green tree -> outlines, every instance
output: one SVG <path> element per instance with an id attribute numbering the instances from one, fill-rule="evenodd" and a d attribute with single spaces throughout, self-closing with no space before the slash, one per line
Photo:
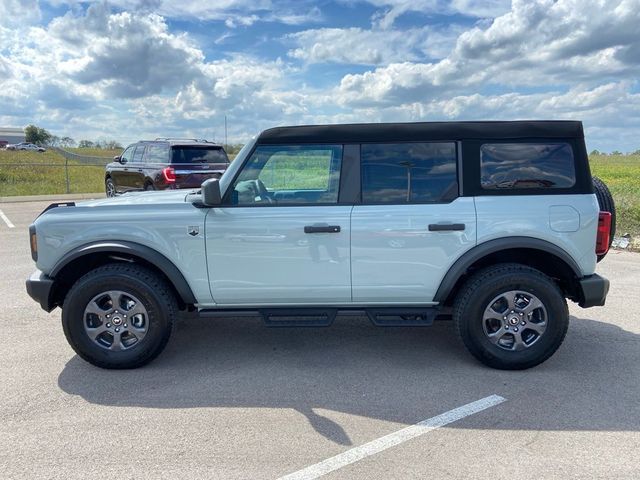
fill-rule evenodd
<path id="1" fill-rule="evenodd" d="M 82 140 L 78 143 L 78 147 L 81 148 L 95 148 L 95 146 L 94 142 L 87 140 Z"/>
<path id="2" fill-rule="evenodd" d="M 63 147 L 73 147 L 76 145 L 76 141 L 72 138 L 67 136 L 60 138 L 60 145 Z"/>
<path id="3" fill-rule="evenodd" d="M 25 138 L 26 142 L 33 143 L 39 145 L 49 145 L 49 144 L 53 137 L 52 134 L 43 128 L 40 128 L 34 125 L 30 125 L 25 128 Z"/>
<path id="4" fill-rule="evenodd" d="M 104 141 L 99 141 L 95 143 L 95 147 L 109 150 L 122 149 L 122 145 L 118 142 L 114 140 L 102 140 Z"/>
<path id="5" fill-rule="evenodd" d="M 599 150 L 595 149 L 590 152 L 589 156 L 594 156 L 601 155 L 601 152 Z"/>
<path id="6" fill-rule="evenodd" d="M 619 150 L 615 150 L 609 155 L 623 155 L 622 152 L 618 151 Z"/>
<path id="7" fill-rule="evenodd" d="M 225 151 L 229 154 L 236 154 L 241 150 L 244 145 L 242 144 L 230 144 L 225 146 Z"/>

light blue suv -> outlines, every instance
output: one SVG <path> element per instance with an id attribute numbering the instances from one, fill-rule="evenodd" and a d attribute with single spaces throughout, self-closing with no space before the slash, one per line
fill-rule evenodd
<path id="1" fill-rule="evenodd" d="M 84 359 L 103 368 L 134 368 L 154 359 L 166 345 L 178 310 L 197 311 L 203 318 L 251 313 L 262 316 L 268 326 L 327 326 L 343 311 L 362 312 L 380 326 L 429 326 L 436 317 L 452 318 L 466 347 L 481 362 L 499 369 L 522 369 L 538 365 L 554 353 L 563 341 L 568 325 L 567 298 L 585 307 L 604 305 L 609 282 L 595 273 L 596 264 L 611 245 L 613 203 L 601 183 L 595 194 L 580 121 L 533 121 L 331 125 L 267 129 L 246 145 L 220 180 L 207 180 L 200 190 L 126 194 L 118 198 L 49 206 L 30 227 L 32 253 L 38 269 L 27 281 L 27 291 L 47 312 L 60 305 L 64 331 L 72 347 Z"/>

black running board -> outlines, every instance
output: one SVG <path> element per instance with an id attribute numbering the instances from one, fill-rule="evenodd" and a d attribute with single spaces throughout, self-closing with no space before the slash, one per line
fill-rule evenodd
<path id="1" fill-rule="evenodd" d="M 431 326 L 439 312 L 438 308 L 383 308 L 373 309 L 374 308 L 365 310 L 372 323 L 377 326 L 384 327 L 399 326 L 397 327 L 420 326 Z"/>
<path id="2" fill-rule="evenodd" d="M 228 308 L 214 309 L 207 309 L 199 311 L 199 316 L 206 318 L 237 317 L 260 317 L 268 327 L 328 327 L 333 323 L 337 315 L 366 315 L 373 325 L 384 327 L 431 326 L 438 315 L 443 313 L 441 308 L 437 306 L 429 307 L 422 306 L 420 307 L 373 307 L 369 308 L 357 307 L 330 307 L 326 308 L 310 307 L 277 308 L 269 307 L 264 307 L 252 310 Z"/>

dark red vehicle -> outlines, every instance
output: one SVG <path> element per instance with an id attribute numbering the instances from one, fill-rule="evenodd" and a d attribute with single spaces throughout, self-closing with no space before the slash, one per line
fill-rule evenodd
<path id="1" fill-rule="evenodd" d="M 106 165 L 105 182 L 106 195 L 110 197 L 130 191 L 193 188 L 199 188 L 203 181 L 209 178 L 220 178 L 229 165 L 229 160 L 223 146 L 204 140 L 186 139 L 158 138 L 152 141 L 140 141 L 127 147 L 121 155 L 114 157 L 114 161 Z"/>

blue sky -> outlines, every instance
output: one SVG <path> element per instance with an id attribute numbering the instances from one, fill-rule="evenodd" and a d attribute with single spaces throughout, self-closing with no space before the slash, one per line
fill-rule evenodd
<path id="1" fill-rule="evenodd" d="M 589 149 L 633 151 L 640 148 L 640 53 L 640 0 L 341 0 L 337 1 L 227 0 L 113 0 L 108 2 L 68 0 L 0 0 L 0 126 L 21 126 L 34 123 L 58 135 L 82 139 L 116 139 L 123 143 L 156 136 L 198 136 L 224 141 L 224 116 L 228 119 L 230 142 L 243 142 L 262 129 L 283 124 L 491 119 L 579 119 L 585 123 Z"/>

